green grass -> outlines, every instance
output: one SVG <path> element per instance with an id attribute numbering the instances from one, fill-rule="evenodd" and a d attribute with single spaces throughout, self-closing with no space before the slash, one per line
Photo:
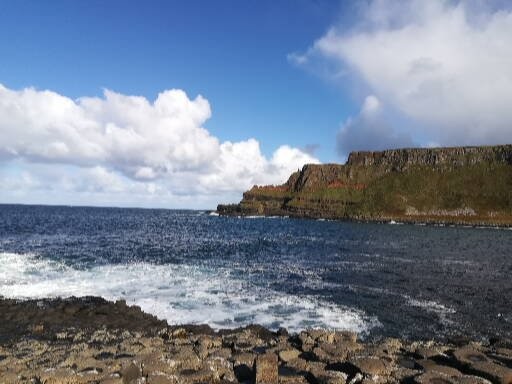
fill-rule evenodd
<path id="1" fill-rule="evenodd" d="M 461 167 L 446 167 L 434 169 L 428 166 L 415 166 L 400 172 L 395 171 L 387 172 L 382 169 L 371 167 L 353 167 L 350 175 L 339 181 L 345 184 L 364 184 L 367 188 L 360 190 L 348 187 L 330 188 L 325 185 L 310 189 L 296 192 L 267 189 L 253 189 L 246 193 L 241 205 L 247 212 L 254 211 L 263 212 L 282 208 L 303 215 L 347 218 L 404 216 L 408 208 L 412 207 L 424 215 L 432 212 L 451 211 L 466 208 L 474 209 L 478 217 L 488 217 L 491 213 L 498 217 L 512 217 L 512 166 L 505 164 L 482 162 L 474 165 Z"/>

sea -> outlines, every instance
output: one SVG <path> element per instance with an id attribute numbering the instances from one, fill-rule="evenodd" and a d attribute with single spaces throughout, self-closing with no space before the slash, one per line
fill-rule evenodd
<path id="1" fill-rule="evenodd" d="M 207 211 L 12 205 L 0 205 L 0 296 L 22 300 L 59 297 L 100 296 L 110 300 L 123 299 L 173 324 L 208 324 L 215 329 L 240 327 L 257 323 L 274 330 L 284 327 L 293 332 L 316 327 L 356 331 L 364 338 L 400 337 L 410 339 L 447 339 L 460 336 L 477 340 L 512 336 L 512 231 L 508 229 L 415 225 L 395 223 L 364 223 L 273 217 L 220 217 Z"/>

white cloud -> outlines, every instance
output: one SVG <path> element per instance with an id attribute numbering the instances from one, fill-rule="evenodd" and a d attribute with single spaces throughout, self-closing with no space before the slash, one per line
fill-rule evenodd
<path id="1" fill-rule="evenodd" d="M 413 146 L 413 141 L 408 133 L 400 132 L 395 131 L 391 125 L 387 123 L 383 113 L 383 108 L 379 99 L 373 95 L 369 95 L 365 99 L 358 116 L 354 118 L 347 119 L 340 129 L 337 135 L 337 150 L 341 157 L 346 157 L 350 151 L 365 150 L 380 150 Z"/>
<path id="2" fill-rule="evenodd" d="M 0 85 L 0 158 L 3 169 L 16 168 L 19 172 L 4 172 L 2 180 L 20 190 L 31 189 L 41 191 L 46 188 L 90 194 L 108 194 L 109 199 L 125 199 L 122 195 L 131 194 L 139 199 L 158 194 L 167 196 L 169 202 L 174 201 L 172 205 L 189 202 L 190 195 L 214 207 L 214 199 L 226 200 L 255 184 L 283 183 L 291 172 L 306 163 L 319 161 L 299 149 L 280 146 L 269 160 L 263 155 L 255 138 L 239 142 L 221 142 L 202 126 L 212 113 L 208 101 L 201 96 L 191 99 L 181 90 L 168 90 L 160 93 L 153 103 L 142 97 L 125 95 L 106 90 L 103 97 L 85 97 L 73 100 L 54 92 L 32 89 L 12 90 Z M 41 172 L 46 175 L 46 180 L 33 175 Z"/>
<path id="3" fill-rule="evenodd" d="M 201 126 L 211 115 L 209 102 L 200 96 L 191 101 L 182 90 L 171 90 L 160 93 L 153 104 L 143 97 L 127 96 L 106 90 L 103 98 L 81 98 L 75 101 L 54 92 L 29 89 L 14 91 L 0 86 L 0 135 L 2 151 L 15 157 L 21 157 L 32 161 L 53 162 L 90 166 L 105 164 L 132 178 L 153 178 L 175 171 L 202 169 L 219 155 L 219 142 Z"/>
<path id="4" fill-rule="evenodd" d="M 512 12 L 489 2 L 471 1 L 417 0 L 410 1 L 388 0 L 375 0 L 362 9 L 362 17 L 355 27 L 349 30 L 334 26 L 308 50 L 305 57 L 300 56 L 302 64 L 310 58 L 322 57 L 336 63 L 364 82 L 369 90 L 391 107 L 416 123 L 414 127 L 409 127 L 410 132 L 442 144 L 478 144 L 512 142 L 512 26 Z"/>

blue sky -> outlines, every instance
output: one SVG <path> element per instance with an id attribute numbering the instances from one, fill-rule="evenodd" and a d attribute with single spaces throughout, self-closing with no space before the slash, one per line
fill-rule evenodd
<path id="1" fill-rule="evenodd" d="M 281 184 L 292 171 L 310 162 L 343 162 L 350 151 L 419 146 L 475 145 L 512 143 L 512 14 L 510 2 L 494 0 L 402 0 L 157 1 L 0 1 L 0 203 L 78 204 L 183 208 L 214 208 L 217 203 L 238 201 L 243 191 L 255 184 Z"/>
<path id="2" fill-rule="evenodd" d="M 335 150 L 335 136 L 341 122 L 356 106 L 350 95 L 290 63 L 286 56 L 292 52 L 305 50 L 311 42 L 323 34 L 342 13 L 341 5 L 334 1 L 289 0 L 285 1 L 71 1 L 6 1 L 0 5 L 0 47 L 3 59 L 0 68 L 0 83 L 15 89 L 31 86 L 41 89 L 49 89 L 72 98 L 101 95 L 103 87 L 131 95 L 142 95 L 151 100 L 164 89 L 179 88 L 185 90 L 191 98 L 200 93 L 211 102 L 212 116 L 205 126 L 221 140 L 240 140 L 257 137 L 264 153 L 269 154 L 282 143 L 300 147 L 319 145 L 317 155 L 324 161 L 338 161 Z"/>

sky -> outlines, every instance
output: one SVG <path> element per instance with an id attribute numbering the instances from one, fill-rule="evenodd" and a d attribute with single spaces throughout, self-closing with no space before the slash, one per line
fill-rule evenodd
<path id="1" fill-rule="evenodd" d="M 164 1 L 53 1 L 0 0 L 0 203 L 19 203 L 214 209 L 218 203 L 239 202 L 242 192 L 255 184 L 280 184 L 306 163 L 344 162 L 350 151 L 398 148 L 512 143 L 512 7 L 508 1 L 476 0 L 392 0 Z"/>

